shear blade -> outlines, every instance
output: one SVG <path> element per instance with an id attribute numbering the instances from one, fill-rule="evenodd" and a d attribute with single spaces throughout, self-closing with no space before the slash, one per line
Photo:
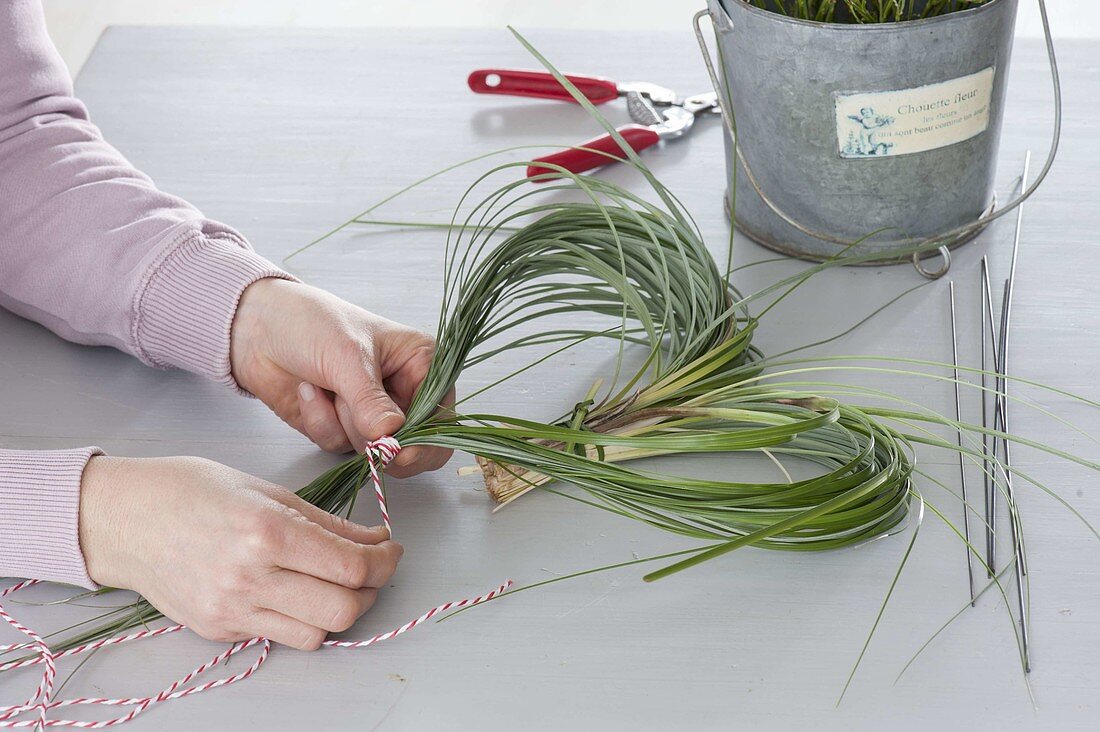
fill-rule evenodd
<path id="1" fill-rule="evenodd" d="M 626 99 L 628 111 L 631 118 L 636 123 L 648 126 L 659 125 L 665 121 L 665 117 L 642 93 L 635 91 L 627 92 Z"/>

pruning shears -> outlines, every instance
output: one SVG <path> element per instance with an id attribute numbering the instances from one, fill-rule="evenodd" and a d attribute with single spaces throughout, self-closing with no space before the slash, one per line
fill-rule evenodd
<path id="1" fill-rule="evenodd" d="M 597 105 L 624 98 L 633 124 L 617 127 L 617 132 L 634 151 L 639 152 L 664 140 L 678 139 L 693 129 L 696 119 L 703 115 L 720 115 L 717 93 L 712 92 L 681 98 L 668 88 L 646 82 L 619 83 L 599 76 L 565 74 L 566 78 L 592 103 Z M 536 98 L 577 103 L 568 90 L 550 73 L 542 71 L 507 69 L 477 69 L 468 76 L 468 87 L 476 93 Z M 611 134 L 605 134 L 571 148 L 535 159 L 527 171 L 527 177 L 539 182 L 556 178 L 559 171 L 546 165 L 555 165 L 574 173 L 580 173 L 626 159 L 626 154 L 618 141 Z"/>

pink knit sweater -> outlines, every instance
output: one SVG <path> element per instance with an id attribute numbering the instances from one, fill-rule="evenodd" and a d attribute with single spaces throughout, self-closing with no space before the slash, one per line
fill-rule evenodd
<path id="1" fill-rule="evenodd" d="M 74 93 L 67 71 L 48 37 L 39 0 L 0 0 L 0 305 L 77 343 L 114 346 L 155 367 L 187 369 L 234 387 L 229 360 L 229 334 L 239 296 L 249 284 L 264 277 L 285 276 L 279 269 L 253 252 L 244 238 L 228 227 L 209 220 L 187 202 L 162 192 L 103 139 Z M 92 587 L 78 541 L 79 488 L 83 469 L 97 447 L 47 452 L 0 448 L 0 576 L 30 577 Z"/>

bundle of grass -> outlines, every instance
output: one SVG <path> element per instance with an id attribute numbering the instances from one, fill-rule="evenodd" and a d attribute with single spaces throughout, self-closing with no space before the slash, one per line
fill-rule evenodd
<path id="1" fill-rule="evenodd" d="M 723 276 L 693 225 L 674 205 L 662 210 L 607 182 L 570 176 L 564 183 L 532 193 L 520 183 L 507 184 L 476 207 L 456 230 L 456 240 L 474 232 L 451 260 L 437 355 L 397 437 L 402 445 L 441 445 L 476 455 L 485 470 L 487 488 L 501 501 L 554 481 L 580 486 L 601 506 L 670 531 L 703 539 L 740 539 L 775 548 L 834 547 L 861 542 L 905 520 L 910 467 L 898 440 L 856 411 L 809 393 L 755 385 L 761 356 L 750 343 L 758 321 L 747 306 L 765 293 L 744 297 Z M 623 345 L 612 384 L 600 398 L 597 387 L 558 420 L 544 423 L 514 416 L 458 413 L 435 415 L 435 406 L 464 370 L 503 352 L 537 344 L 566 343 L 558 352 L 596 337 L 614 337 Z M 653 455 L 761 452 L 800 454 L 826 468 L 820 476 L 790 484 L 707 481 L 634 469 L 621 463 Z M 365 454 L 324 474 L 300 495 L 330 511 L 346 506 L 358 489 L 372 457 Z M 475 347 L 544 316 L 592 314 L 612 320 L 606 328 L 555 328 L 478 351 Z M 489 250 L 483 239 L 516 215 L 542 215 Z M 591 202 L 512 207 L 530 195 L 583 192 Z M 630 343 L 647 350 L 640 368 L 624 376 L 621 354 Z M 672 197 L 657 183 L 656 192 L 669 203 Z"/>

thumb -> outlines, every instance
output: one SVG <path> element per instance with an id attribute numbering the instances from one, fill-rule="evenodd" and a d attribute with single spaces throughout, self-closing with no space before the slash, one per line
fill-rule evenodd
<path id="1" fill-rule="evenodd" d="M 357 359 L 349 359 L 340 366 L 333 379 L 337 400 L 338 412 L 343 412 L 341 421 L 367 440 L 375 440 L 386 435 L 391 435 L 400 429 L 405 421 L 404 413 L 386 391 L 376 362 L 366 353 Z M 355 445 L 360 451 L 363 445 Z"/>
<path id="2" fill-rule="evenodd" d="M 352 419 L 357 431 L 370 441 L 388 435 L 394 435 L 405 423 L 405 414 L 390 397 L 380 381 L 363 387 L 347 402 L 352 414 Z"/>

